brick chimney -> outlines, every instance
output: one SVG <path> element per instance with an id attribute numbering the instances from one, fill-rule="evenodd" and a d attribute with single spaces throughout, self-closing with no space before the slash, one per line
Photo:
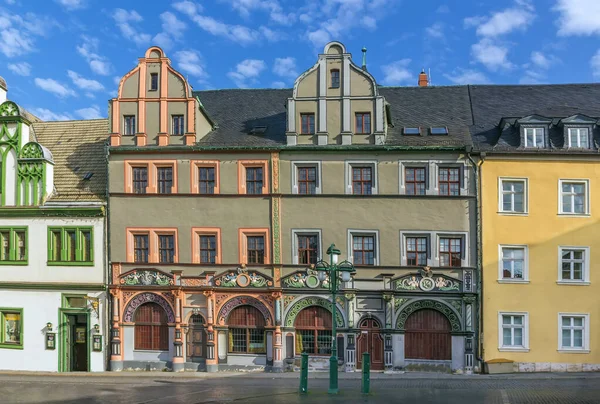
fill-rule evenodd
<path id="1" fill-rule="evenodd" d="M 427 87 L 429 84 L 429 79 L 427 74 L 424 69 L 423 69 L 421 73 L 419 74 L 418 85 L 420 87 Z"/>

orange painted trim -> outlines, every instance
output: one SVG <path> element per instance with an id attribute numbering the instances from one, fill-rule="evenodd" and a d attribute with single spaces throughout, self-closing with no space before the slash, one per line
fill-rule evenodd
<path id="1" fill-rule="evenodd" d="M 182 102 L 192 101 L 196 99 L 192 98 L 169 98 L 165 97 L 155 98 L 157 97 L 150 98 L 144 97 L 140 97 L 138 98 L 119 98 L 120 103 L 121 102 L 136 102 L 140 100 L 142 100 L 146 102 L 159 102 L 163 100 L 169 101 Z"/>
<path id="2" fill-rule="evenodd" d="M 110 146 L 120 146 L 121 144 L 121 134 L 119 133 L 111 133 L 110 136 Z"/>
<path id="3" fill-rule="evenodd" d="M 265 238 L 265 251 L 264 264 L 269 265 L 271 262 L 271 256 L 270 249 L 271 241 L 269 237 L 269 228 L 238 228 L 238 246 L 239 260 L 241 264 L 248 264 L 247 259 L 247 236 L 259 235 L 263 235 Z"/>
<path id="4" fill-rule="evenodd" d="M 121 133 L 120 126 L 121 119 L 120 118 L 120 104 L 119 100 L 114 99 L 116 100 L 112 100 L 111 104 L 112 126 L 112 133 Z"/>
<path id="5" fill-rule="evenodd" d="M 124 160 L 124 179 L 125 193 L 133 193 L 133 186 L 132 182 L 133 176 L 132 172 L 133 168 L 138 167 L 143 167 L 147 168 L 148 172 L 148 185 L 146 188 L 146 193 L 150 193 L 151 185 L 151 171 L 150 167 L 152 162 L 148 160 Z"/>
<path id="6" fill-rule="evenodd" d="M 125 193 L 133 193 L 132 174 L 132 169 L 135 167 L 146 167 L 148 170 L 148 185 L 146 189 L 146 194 L 153 194 L 157 193 L 158 186 L 157 185 L 157 167 L 173 167 L 173 183 L 171 193 L 176 194 L 178 191 L 178 179 L 177 160 L 124 160 L 125 175 Z"/>
<path id="7" fill-rule="evenodd" d="M 248 167 L 263 167 L 263 181 L 262 194 L 269 194 L 269 172 L 268 168 L 269 164 L 268 160 L 238 160 L 238 194 L 246 194 L 246 173 L 245 169 Z"/>
<path id="8" fill-rule="evenodd" d="M 169 132 L 168 127 L 168 101 L 163 99 L 160 100 L 159 109 L 159 117 L 160 122 L 159 126 L 161 134 L 162 133 L 167 133 Z"/>
<path id="9" fill-rule="evenodd" d="M 178 234 L 178 228 L 160 228 L 140 227 L 132 228 L 126 227 L 126 255 L 128 263 L 134 263 L 134 235 L 149 235 L 149 263 L 159 263 L 159 252 L 158 235 L 174 235 L 174 263 L 179 263 Z"/>
<path id="10" fill-rule="evenodd" d="M 160 97 L 163 98 L 167 98 L 168 96 L 168 65 L 165 60 L 161 62 L 160 71 Z"/>
<path id="11" fill-rule="evenodd" d="M 149 57 L 153 51 L 156 51 L 160 54 L 159 59 L 162 58 L 164 58 L 164 52 L 160 47 L 156 46 L 151 46 L 146 52 L 144 58 L 147 59 L 151 59 L 153 60 L 158 58 Z"/>
<path id="12" fill-rule="evenodd" d="M 215 168 L 215 183 L 214 194 L 220 194 L 220 161 L 216 160 L 192 160 L 190 163 L 190 182 L 191 180 L 190 188 L 191 192 L 195 194 L 199 194 L 199 186 L 198 169 L 201 167 L 210 167 Z"/>
<path id="13" fill-rule="evenodd" d="M 187 132 L 189 133 L 193 133 L 195 136 L 195 106 L 196 100 L 192 100 L 187 102 Z"/>
<path id="14" fill-rule="evenodd" d="M 139 146 L 146 146 L 147 142 L 147 137 L 145 133 L 139 133 L 135 134 L 136 145 Z"/>
<path id="15" fill-rule="evenodd" d="M 173 167 L 173 183 L 171 193 L 175 194 L 178 193 L 178 177 L 177 160 L 153 160 L 154 189 L 154 193 L 158 192 L 157 191 L 157 167 Z"/>
<path id="16" fill-rule="evenodd" d="M 145 97 L 146 97 L 146 88 L 147 74 L 146 76 L 147 68 L 147 61 L 142 61 L 139 66 L 140 68 L 139 80 L 138 89 L 138 98 Z"/>
<path id="17" fill-rule="evenodd" d="M 169 141 L 170 135 L 167 133 L 158 133 L 157 137 L 158 139 L 158 145 L 161 146 L 167 146 L 169 145 Z"/>
<path id="18" fill-rule="evenodd" d="M 200 264 L 200 249 L 199 236 L 204 235 L 215 235 L 217 243 L 217 252 L 215 260 L 215 264 L 222 264 L 222 249 L 221 232 L 221 228 L 199 227 L 192 227 L 191 231 L 192 233 L 192 262 L 195 263 Z"/>
<path id="19" fill-rule="evenodd" d="M 122 92 L 125 81 L 135 74 L 135 73 L 139 71 L 140 67 L 140 65 L 137 66 L 122 77 L 119 83 L 118 92 L 118 97 L 117 97 L 119 100 L 122 99 Z"/>

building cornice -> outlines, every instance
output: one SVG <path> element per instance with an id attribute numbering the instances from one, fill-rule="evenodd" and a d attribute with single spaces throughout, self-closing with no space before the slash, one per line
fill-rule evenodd
<path id="1" fill-rule="evenodd" d="M 51 207 L 41 206 L 39 207 L 0 207 L 0 217 L 10 218 L 19 217 L 101 217 L 105 215 L 105 209 L 103 206 L 91 207 Z"/>

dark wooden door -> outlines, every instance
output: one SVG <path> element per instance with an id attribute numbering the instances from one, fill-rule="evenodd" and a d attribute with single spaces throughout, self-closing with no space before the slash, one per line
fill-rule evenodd
<path id="1" fill-rule="evenodd" d="M 367 351 L 370 355 L 371 365 L 372 370 L 384 370 L 384 342 L 381 333 L 381 327 L 379 323 L 376 319 L 363 319 L 359 326 L 361 333 L 357 340 L 357 368 L 362 369 L 362 354 Z"/>
<path id="2" fill-rule="evenodd" d="M 447 318 L 441 313 L 435 310 L 425 309 L 414 312 L 407 318 L 405 325 L 405 359 L 451 360 L 451 325 Z"/>
<path id="3" fill-rule="evenodd" d="M 189 328 L 187 334 L 187 351 L 188 361 L 193 362 L 205 357 L 205 334 L 204 319 L 199 315 L 192 315 L 189 322 Z"/>
<path id="4" fill-rule="evenodd" d="M 70 359 L 71 363 L 70 366 L 72 371 L 88 371 L 88 328 L 87 319 L 85 315 L 72 316 L 69 322 L 70 326 L 70 340 L 71 350 Z"/>

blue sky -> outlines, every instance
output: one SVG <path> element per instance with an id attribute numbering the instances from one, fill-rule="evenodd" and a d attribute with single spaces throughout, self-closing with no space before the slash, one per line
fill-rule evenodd
<path id="1" fill-rule="evenodd" d="M 600 0 L 497 0 L 493 1 L 373 0 L 249 0 L 171 1 L 163 0 L 127 1 L 105 0 L 0 0 L 0 74 L 8 83 L 10 98 L 45 120 L 106 117 L 108 99 L 115 95 L 119 78 L 129 71 L 150 45 L 159 45 L 164 49 L 176 68 L 187 76 L 194 89 L 250 87 L 292 87 L 294 78 L 314 64 L 325 43 L 331 40 L 341 40 L 359 64 L 363 45 L 368 49 L 368 68 L 381 85 L 414 86 L 421 68 L 430 69 L 432 85 L 477 84 L 524 84 L 592 82 L 600 80 Z"/>

